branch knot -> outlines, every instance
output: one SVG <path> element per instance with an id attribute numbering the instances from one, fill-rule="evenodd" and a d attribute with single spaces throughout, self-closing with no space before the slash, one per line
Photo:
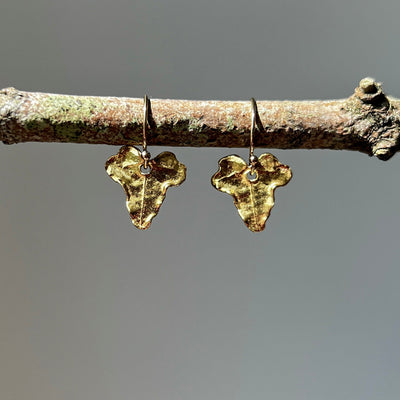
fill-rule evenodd
<path id="1" fill-rule="evenodd" d="M 389 104 L 388 100 L 386 96 L 383 92 L 381 83 L 376 82 L 373 78 L 368 77 L 361 80 L 358 87 L 355 90 L 355 94 L 363 103 L 372 105 L 375 107 L 380 107 L 388 108 Z"/>

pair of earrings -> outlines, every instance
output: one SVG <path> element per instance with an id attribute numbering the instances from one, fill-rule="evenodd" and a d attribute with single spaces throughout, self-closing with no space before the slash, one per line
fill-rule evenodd
<path id="1" fill-rule="evenodd" d="M 144 104 L 143 147 L 143 152 L 133 146 L 123 146 L 117 154 L 109 158 L 105 166 L 107 172 L 112 179 L 122 185 L 127 197 L 126 204 L 133 223 L 137 228 L 144 230 L 149 228 L 152 220 L 157 214 L 165 198 L 167 189 L 172 186 L 179 186 L 186 179 L 186 166 L 178 161 L 172 152 L 164 152 L 152 159 L 147 149 L 147 140 L 146 135 L 149 124 L 148 117 L 150 105 L 149 98 L 145 96 Z M 239 214 L 248 228 L 254 232 L 262 231 L 274 204 L 274 191 L 276 187 L 285 185 L 290 181 L 292 174 L 289 167 L 280 163 L 276 157 L 268 153 L 264 153 L 258 159 L 254 154 L 254 143 L 253 138 L 258 116 L 256 101 L 251 98 L 252 112 L 249 163 L 245 162 L 242 158 L 236 155 L 232 155 L 222 158 L 219 162 L 219 169 L 213 176 L 211 180 L 212 185 L 218 190 L 231 195 Z"/>

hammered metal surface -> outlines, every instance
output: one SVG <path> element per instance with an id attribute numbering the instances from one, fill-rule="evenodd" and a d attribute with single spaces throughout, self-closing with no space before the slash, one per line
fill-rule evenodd
<path id="1" fill-rule="evenodd" d="M 157 214 L 165 198 L 167 189 L 171 186 L 176 186 L 181 184 L 186 178 L 186 169 L 185 165 L 179 162 L 173 153 L 169 152 L 163 152 L 148 162 L 151 171 L 147 174 L 141 173 L 141 168 L 144 164 L 144 159 L 142 158 L 140 150 L 132 146 L 123 146 L 118 153 L 107 160 L 105 167 L 108 174 L 115 181 L 121 184 L 127 196 L 126 204 L 133 223 L 138 228 L 144 230 L 149 228 L 152 220 Z"/>
<path id="2" fill-rule="evenodd" d="M 246 225 L 251 231 L 256 232 L 264 230 L 266 221 L 274 204 L 274 191 L 276 187 L 286 185 L 292 177 L 292 173 L 289 167 L 280 163 L 276 157 L 269 153 L 265 153 L 260 156 L 254 170 L 253 179 L 250 178 L 251 168 L 242 158 L 236 155 L 232 155 L 222 158 L 219 162 L 219 170 L 212 178 L 212 185 L 219 191 L 230 194 L 234 198 L 234 203 L 241 217 Z"/>

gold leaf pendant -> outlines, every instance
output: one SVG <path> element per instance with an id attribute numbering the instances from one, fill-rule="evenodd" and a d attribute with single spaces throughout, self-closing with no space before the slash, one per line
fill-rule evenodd
<path id="1" fill-rule="evenodd" d="M 251 231 L 256 232 L 264 230 L 266 221 L 274 204 L 274 191 L 276 187 L 286 185 L 292 177 L 292 173 L 289 167 L 280 163 L 276 157 L 269 153 L 261 154 L 256 163 L 253 167 L 248 165 L 242 158 L 236 155 L 232 155 L 222 158 L 219 162 L 219 170 L 212 178 L 212 185 L 219 191 L 230 194 L 233 197 L 234 203 L 241 217 L 246 225 Z M 253 168 L 254 177 L 250 176 Z"/>
<path id="2" fill-rule="evenodd" d="M 108 174 L 113 180 L 121 184 L 127 196 L 126 205 L 133 223 L 138 228 L 143 230 L 148 229 L 153 219 L 157 214 L 165 198 L 167 189 L 171 186 L 178 186 L 186 179 L 186 169 L 185 165 L 179 162 L 173 153 L 169 152 L 163 152 L 147 162 L 149 171 L 144 171 L 144 167 L 145 161 L 137 148 L 132 146 L 123 146 L 118 153 L 107 160 L 105 167 Z"/>

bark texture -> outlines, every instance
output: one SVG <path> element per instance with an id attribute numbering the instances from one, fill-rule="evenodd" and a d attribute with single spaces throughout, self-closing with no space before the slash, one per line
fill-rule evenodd
<path id="1" fill-rule="evenodd" d="M 369 78 L 364 78 L 348 99 L 322 101 L 257 101 L 258 110 L 257 129 L 254 139 L 255 147 L 287 149 L 318 149 L 355 150 L 387 160 L 397 152 L 400 146 L 400 100 L 384 95 L 380 84 Z M 143 119 L 143 98 L 95 97 L 26 92 L 10 88 L 0 90 L 0 140 L 7 145 L 22 142 L 59 142 L 122 145 L 140 145 L 142 141 Z M 248 147 L 251 121 L 251 101 L 201 101 L 152 99 L 149 117 L 150 129 L 147 137 L 148 145 L 199 147 Z"/>

